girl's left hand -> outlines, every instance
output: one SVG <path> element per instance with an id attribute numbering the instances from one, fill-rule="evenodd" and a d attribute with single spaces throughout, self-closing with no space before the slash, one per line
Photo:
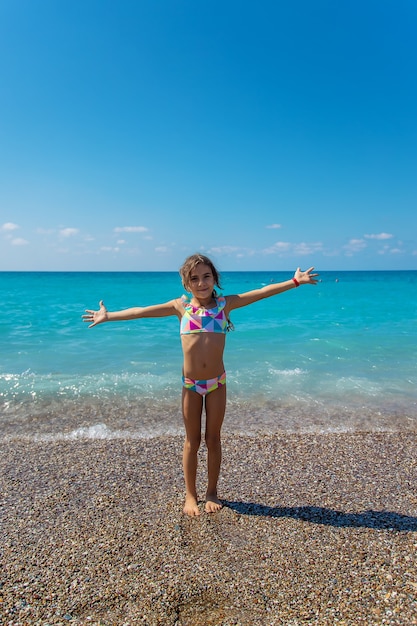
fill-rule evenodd
<path id="1" fill-rule="evenodd" d="M 320 274 L 316 273 L 312 273 L 315 267 L 311 267 L 303 272 L 299 267 L 296 271 L 294 277 L 300 284 L 315 284 L 318 282 L 316 278 Z"/>

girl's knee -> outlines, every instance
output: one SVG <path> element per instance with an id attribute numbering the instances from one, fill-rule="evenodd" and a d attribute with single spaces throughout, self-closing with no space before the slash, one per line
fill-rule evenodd
<path id="1" fill-rule="evenodd" d="M 201 441 L 201 437 L 191 438 L 186 437 L 185 441 L 184 446 L 190 454 L 191 453 L 197 453 L 200 447 Z"/>
<path id="2" fill-rule="evenodd" d="M 213 449 L 218 448 L 221 446 L 221 442 L 220 433 L 206 433 L 205 436 L 205 442 L 208 450 L 209 449 Z"/>

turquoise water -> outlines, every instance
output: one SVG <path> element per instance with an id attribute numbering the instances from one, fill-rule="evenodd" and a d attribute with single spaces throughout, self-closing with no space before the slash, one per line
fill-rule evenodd
<path id="1" fill-rule="evenodd" d="M 235 331 L 228 334 L 225 358 L 228 380 L 228 407 L 224 430 L 231 432 L 317 432 L 355 430 L 417 430 L 417 272 L 323 272 L 317 286 L 305 286 L 232 312 Z M 177 318 L 112 323 L 89 329 L 80 318 L 86 308 L 95 308 L 102 298 L 110 310 L 165 301 L 183 294 L 178 274 L 174 273 L 0 273 L 0 289 L 3 311 L 0 321 L 0 413 L 1 437 L 55 438 L 66 437 L 145 437 L 182 432 L 180 401 L 181 385 L 181 353 Z M 237 293 L 289 278 L 292 272 L 235 272 L 223 274 L 223 294 Z"/>

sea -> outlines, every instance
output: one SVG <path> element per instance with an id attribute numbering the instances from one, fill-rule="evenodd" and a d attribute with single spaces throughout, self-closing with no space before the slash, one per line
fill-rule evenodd
<path id="1" fill-rule="evenodd" d="M 0 440 L 52 441 L 70 439 L 150 438 L 183 433 L 181 410 L 181 370 L 182 360 L 178 321 L 175 317 L 108 323 L 90 329 L 81 317 L 86 309 L 95 309 L 102 298 L 109 310 L 160 303 L 181 296 L 183 289 L 177 272 L 0 272 L 1 315 L 0 320 Z M 276 433 L 315 433 L 369 431 L 417 431 L 417 271 L 321 272 L 317 286 L 306 285 L 231 312 L 234 331 L 227 334 L 225 355 L 228 401 L 223 432 L 253 436 Z M 223 272 L 222 294 L 241 293 L 290 278 L 293 272 Z"/>

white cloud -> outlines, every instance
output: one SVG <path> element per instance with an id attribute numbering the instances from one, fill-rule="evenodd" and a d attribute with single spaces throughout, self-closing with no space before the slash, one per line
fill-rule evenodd
<path id="1" fill-rule="evenodd" d="M 169 251 L 169 248 L 166 246 L 160 246 L 155 248 L 155 252 L 160 253 L 165 253 Z"/>
<path id="2" fill-rule="evenodd" d="M 123 227 L 118 227 L 114 228 L 114 232 L 117 233 L 125 232 L 132 233 L 141 233 L 148 232 L 149 228 L 142 226 L 125 226 Z"/>
<path id="3" fill-rule="evenodd" d="M 29 242 L 26 240 L 22 238 L 15 238 L 11 240 L 11 244 L 15 246 L 23 246 L 28 244 Z"/>
<path id="4" fill-rule="evenodd" d="M 20 228 L 18 225 L 10 222 L 6 222 L 8 223 L 4 223 L 1 227 L 0 230 L 4 232 L 10 232 Z"/>
<path id="5" fill-rule="evenodd" d="M 385 240 L 390 239 L 394 236 L 392 234 L 384 233 L 380 233 L 378 234 L 366 234 L 365 233 L 364 238 L 368 239 L 381 240 Z"/>
<path id="6" fill-rule="evenodd" d="M 359 252 L 365 248 L 367 247 L 367 246 L 366 242 L 362 239 L 350 239 L 350 240 L 343 248 L 345 251 L 347 256 L 351 256 L 355 253 Z"/>
<path id="7" fill-rule="evenodd" d="M 276 224 L 267 225 L 266 228 L 269 229 L 278 229 L 282 228 L 282 225 L 280 224 L 274 223 Z"/>
<path id="8" fill-rule="evenodd" d="M 280 241 L 274 244 L 270 247 L 263 250 L 264 254 L 282 254 L 289 251 L 291 248 L 292 243 Z"/>
<path id="9" fill-rule="evenodd" d="M 376 252 L 380 255 L 391 254 L 404 254 L 405 252 L 404 248 L 398 247 L 402 245 L 401 242 L 398 242 L 399 245 L 396 247 L 392 247 L 392 249 L 389 245 L 385 245 L 379 250 Z"/>
<path id="10" fill-rule="evenodd" d="M 386 245 L 377 251 L 377 254 L 382 255 L 383 255 L 389 252 L 389 247 L 390 246 Z"/>
<path id="11" fill-rule="evenodd" d="M 75 228 L 62 228 L 64 229 L 60 229 L 59 234 L 63 237 L 70 237 L 75 235 L 79 233 L 79 229 Z"/>
<path id="12" fill-rule="evenodd" d="M 287 254 L 291 254 L 297 256 L 303 256 L 310 255 L 323 250 L 323 244 L 320 242 L 305 243 L 307 242 L 293 243 L 280 241 L 261 251 L 265 254 L 275 254 L 281 256 Z"/>
<path id="13" fill-rule="evenodd" d="M 294 244 L 293 250 L 296 255 L 299 256 L 309 255 L 323 250 L 323 245 L 321 242 L 317 242 L 309 243 L 302 242 L 300 243 Z"/>
<path id="14" fill-rule="evenodd" d="M 213 247 L 209 250 L 209 254 L 217 255 L 219 256 L 224 255 L 237 254 L 241 252 L 242 250 L 241 248 L 233 246 L 222 246 L 218 247 Z"/>
<path id="15" fill-rule="evenodd" d="M 102 246 L 100 249 L 101 252 L 115 252 L 117 253 L 121 250 L 117 247 L 106 246 Z"/>

